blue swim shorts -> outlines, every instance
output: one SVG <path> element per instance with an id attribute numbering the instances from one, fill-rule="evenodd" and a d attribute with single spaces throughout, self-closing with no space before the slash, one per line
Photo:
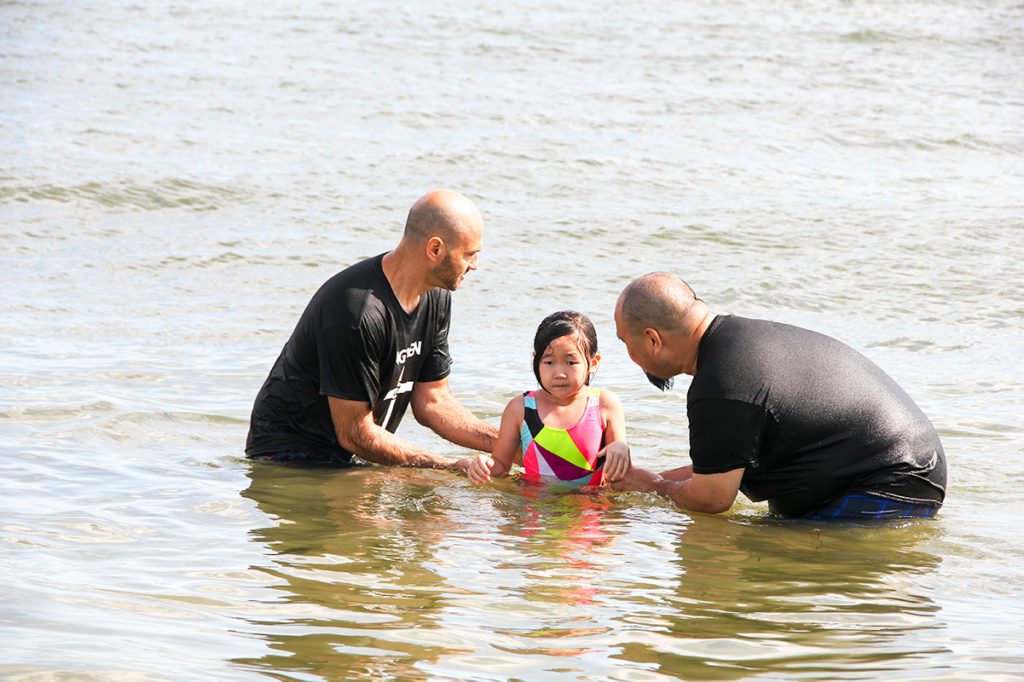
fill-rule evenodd
<path id="1" fill-rule="evenodd" d="M 873 519 L 884 520 L 888 519 L 929 518 L 934 517 L 939 509 L 935 506 L 898 501 L 860 493 L 850 493 L 836 499 L 817 510 L 806 515 L 802 518 L 816 520 L 839 519 L 862 520 Z"/>

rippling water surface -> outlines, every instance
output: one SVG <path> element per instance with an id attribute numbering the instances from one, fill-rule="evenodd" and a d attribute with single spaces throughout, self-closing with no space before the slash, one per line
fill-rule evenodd
<path id="1" fill-rule="evenodd" d="M 1024 484 L 1024 322 L 1024 165 L 1024 7 L 1013 1 L 722 2 L 292 3 L 21 2 L 0 0 L 0 460 L 3 496 L 0 676 L 6 679 L 801 679 L 1015 679 L 1023 675 L 1024 549 L 1019 492 Z M 460 189 L 480 204 L 488 227 L 481 267 L 455 296 L 452 387 L 472 410 L 495 423 L 508 396 L 531 385 L 530 344 L 537 321 L 556 308 L 576 307 L 596 320 L 604 358 L 598 381 L 622 396 L 636 461 L 654 468 L 686 464 L 685 390 L 656 395 L 616 342 L 610 313 L 620 287 L 642 272 L 665 268 L 685 277 L 716 310 L 793 322 L 840 337 L 885 367 L 931 416 L 947 447 L 951 479 L 946 506 L 936 521 L 893 527 L 827 526 L 766 521 L 763 506 L 743 501 L 722 517 L 690 516 L 646 495 L 561 496 L 527 491 L 509 480 L 476 489 L 454 474 L 369 468 L 342 472 L 253 466 L 240 457 L 251 400 L 312 291 L 339 268 L 393 246 L 412 200 L 437 185 Z M 464 454 L 417 427 L 410 416 L 401 434 L 451 456 Z"/>

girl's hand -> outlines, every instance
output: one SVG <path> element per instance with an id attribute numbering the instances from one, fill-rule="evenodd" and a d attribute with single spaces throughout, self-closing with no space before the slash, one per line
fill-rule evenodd
<path id="1" fill-rule="evenodd" d="M 606 480 L 613 482 L 621 480 L 631 468 L 631 461 L 629 448 L 625 441 L 615 441 L 601 450 L 597 455 L 605 457 L 604 472 Z"/>
<path id="2" fill-rule="evenodd" d="M 491 470 L 495 467 L 495 462 L 491 456 L 487 454 L 481 454 L 475 458 L 471 458 L 467 473 L 470 481 L 476 484 L 483 484 L 491 481 Z"/>

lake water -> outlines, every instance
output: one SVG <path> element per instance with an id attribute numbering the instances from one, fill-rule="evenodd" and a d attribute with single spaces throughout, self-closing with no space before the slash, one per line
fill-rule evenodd
<path id="1" fill-rule="evenodd" d="M 315 680 L 1020 679 L 1024 674 L 1024 422 L 1024 7 L 1018 0 L 611 2 L 43 2 L 0 0 L 0 451 L 3 496 L 0 678 L 16 680 Z M 936 520 L 875 527 L 772 522 L 745 499 L 724 516 L 686 515 L 653 495 L 533 495 L 507 480 L 479 489 L 453 473 L 404 470 L 297 470 L 250 464 L 241 456 L 252 399 L 311 293 L 334 271 L 394 245 L 411 202 L 433 187 L 454 187 L 475 199 L 488 228 L 479 268 L 454 296 L 452 389 L 471 410 L 494 423 L 511 394 L 531 387 L 530 344 L 537 322 L 553 310 L 575 307 L 595 319 L 604 358 L 596 383 L 620 393 L 636 462 L 656 469 L 687 464 L 685 385 L 663 396 L 649 386 L 614 336 L 611 307 L 625 282 L 664 268 L 685 277 L 715 310 L 796 323 L 841 338 L 883 366 L 930 415 L 945 443 L 951 475 L 946 505 Z M 449 456 L 466 454 L 419 428 L 409 415 L 399 434 Z"/>

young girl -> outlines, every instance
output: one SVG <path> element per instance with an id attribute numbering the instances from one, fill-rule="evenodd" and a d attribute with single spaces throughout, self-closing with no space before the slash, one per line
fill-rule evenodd
<path id="1" fill-rule="evenodd" d="M 589 387 L 590 381 L 599 364 L 596 332 L 590 320 L 578 312 L 562 311 L 550 315 L 541 322 L 535 335 L 533 367 L 540 389 L 513 398 L 504 410 L 498 436 L 492 455 L 482 454 L 470 460 L 467 474 L 472 482 L 482 484 L 494 477 L 506 477 L 520 452 L 525 473 L 520 478 L 534 482 L 564 481 L 580 486 L 601 486 L 605 479 L 612 481 L 620 479 L 630 467 L 629 449 L 626 443 L 623 411 L 619 400 L 612 391 Z"/>

